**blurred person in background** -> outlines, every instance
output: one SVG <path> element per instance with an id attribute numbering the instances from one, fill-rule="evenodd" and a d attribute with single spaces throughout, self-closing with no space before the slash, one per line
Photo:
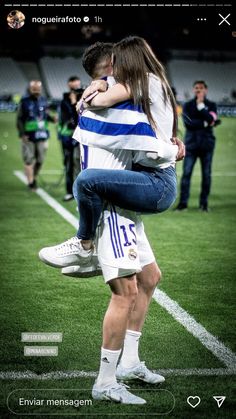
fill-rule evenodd
<path id="1" fill-rule="evenodd" d="M 83 91 L 81 88 L 81 82 L 78 76 L 71 76 L 68 81 L 69 92 L 64 93 L 63 98 L 60 104 L 59 115 L 58 137 L 61 142 L 63 155 L 64 159 L 64 165 L 66 180 L 66 193 L 63 199 L 65 202 L 69 201 L 73 199 L 73 194 L 72 189 L 74 180 L 77 176 L 80 171 L 80 150 L 79 143 L 72 138 L 73 133 L 77 125 L 78 115 L 76 109 L 76 104 L 80 99 L 82 95 Z"/>
<path id="2" fill-rule="evenodd" d="M 201 187 L 201 191 L 199 199 L 199 209 L 205 212 L 208 212 L 208 200 L 211 184 L 211 171 L 212 161 L 215 145 L 215 137 L 212 129 L 220 123 L 217 117 L 217 108 L 215 103 L 207 99 L 206 95 L 208 91 L 206 82 L 201 80 L 194 82 L 193 87 L 194 98 L 183 105 L 183 119 L 186 130 L 185 138 L 186 154 L 183 165 L 183 173 L 181 181 L 181 185 L 180 200 L 176 210 L 181 211 L 187 209 L 190 192 L 190 184 L 192 172 L 197 159 L 198 157 L 200 159 L 202 178 Z"/>
<path id="3" fill-rule="evenodd" d="M 57 118 L 50 115 L 49 116 L 47 99 L 41 95 L 42 91 L 42 83 L 38 80 L 32 80 L 29 84 L 28 91 L 28 95 L 22 98 L 19 104 L 17 118 L 17 127 L 22 143 L 22 155 L 25 168 L 25 172 L 30 190 L 36 190 L 37 186 L 36 178 L 42 166 L 44 160 L 47 147 L 47 141 L 50 135 L 48 128 L 48 121 L 56 122 Z"/>

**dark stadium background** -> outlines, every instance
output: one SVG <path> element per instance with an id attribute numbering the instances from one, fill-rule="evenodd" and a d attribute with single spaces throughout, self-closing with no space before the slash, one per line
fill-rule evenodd
<path id="1" fill-rule="evenodd" d="M 101 7 L 23 7 L 3 6 L 10 3 L 2 2 L 0 32 L 0 57 L 12 57 L 16 62 L 35 62 L 40 71 L 39 61 L 43 56 L 62 57 L 81 57 L 85 47 L 98 40 L 110 42 L 115 42 L 128 35 L 132 34 L 142 36 L 147 39 L 162 62 L 168 67 L 168 62 L 172 59 L 178 59 L 195 60 L 199 62 L 205 62 L 227 63 L 236 61 L 235 43 L 236 39 L 236 31 L 235 18 L 231 6 L 207 7 L 194 6 L 188 7 L 181 6 L 177 7 L 170 7 L 166 6 L 160 7 L 117 7 L 113 6 Z M 24 13 L 26 18 L 24 26 L 19 30 L 13 30 L 7 25 L 6 18 L 9 12 L 14 9 L 18 9 Z M 32 18 L 67 17 L 81 17 L 81 23 L 33 23 Z M 225 23 L 219 25 L 221 20 L 219 13 L 225 16 L 229 14 L 230 26 Z M 51 96 L 45 84 L 45 76 L 40 72 L 44 86 L 46 95 Z M 95 23 L 95 16 L 102 17 L 102 23 Z M 88 16 L 90 20 L 88 24 L 83 22 L 83 16 Z M 197 18 L 204 18 L 206 21 L 198 21 Z M 236 101 L 230 97 L 230 104 Z M 232 94 L 235 89 L 232 81 Z M 173 87 L 178 88 L 171 80 Z M 221 101 L 221 105 L 228 104 Z M 46 2 L 50 4 L 59 2 Z M 21 2 L 25 4 L 33 2 Z M 224 78 L 222 73 L 222 84 Z M 191 90 L 189 85 L 189 95 Z"/>
<path id="2" fill-rule="evenodd" d="M 5 55 L 11 53 L 14 57 L 25 58 L 37 58 L 43 54 L 45 45 L 73 45 L 79 47 L 87 44 L 81 32 L 82 23 L 56 23 L 43 25 L 32 23 L 30 18 L 40 16 L 50 17 L 57 16 L 90 16 L 101 16 L 103 19 L 102 30 L 99 34 L 90 36 L 89 43 L 99 40 L 104 41 L 116 41 L 127 35 L 134 34 L 145 37 L 151 43 L 162 59 L 168 58 L 168 50 L 172 48 L 189 49 L 201 51 L 208 49 L 215 52 L 231 51 L 235 50 L 235 39 L 231 34 L 236 29 L 235 20 L 231 7 L 155 7 L 72 7 L 48 7 L 18 7 L 26 15 L 26 24 L 16 35 L 15 31 L 8 28 L 4 19 L 11 10 L 17 7 L 2 7 L 0 32 L 1 40 L 1 53 Z M 230 13 L 231 26 L 224 24 L 220 25 L 219 12 L 225 16 Z M 207 22 L 197 22 L 198 17 L 207 18 Z"/>

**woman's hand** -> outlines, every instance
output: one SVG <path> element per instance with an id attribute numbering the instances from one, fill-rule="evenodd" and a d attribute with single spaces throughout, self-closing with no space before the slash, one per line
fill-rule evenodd
<path id="1" fill-rule="evenodd" d="M 81 99 L 77 102 L 76 107 L 76 112 L 79 113 L 83 102 L 83 100 Z"/>
<path id="2" fill-rule="evenodd" d="M 178 138 L 177 137 L 173 137 L 171 140 L 173 144 L 178 146 L 178 152 L 176 157 L 176 161 L 180 161 L 184 159 L 185 155 L 185 146 L 183 142 Z"/>
<path id="3" fill-rule="evenodd" d="M 94 80 L 93 82 L 92 80 L 91 87 L 95 88 L 93 89 L 96 90 L 101 91 L 103 92 L 107 90 L 108 86 L 108 85 L 107 81 L 103 80 Z"/>
<path id="4" fill-rule="evenodd" d="M 104 80 L 96 80 L 92 82 L 85 90 L 82 97 L 84 101 L 88 96 L 89 96 L 98 91 L 101 92 L 105 92 L 107 89 L 108 85 L 106 81 Z"/>

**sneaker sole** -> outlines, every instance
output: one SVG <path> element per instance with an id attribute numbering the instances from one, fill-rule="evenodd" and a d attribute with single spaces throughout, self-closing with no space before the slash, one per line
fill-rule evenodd
<path id="1" fill-rule="evenodd" d="M 85 266 L 82 271 L 80 266 L 72 266 L 66 267 L 61 270 L 61 273 L 66 276 L 76 278 L 88 278 L 102 275 L 102 270 L 96 266 L 94 265 L 93 265 L 86 268 Z"/>
<path id="2" fill-rule="evenodd" d="M 105 401 L 111 401 L 117 403 L 129 405 L 142 405 L 146 404 L 146 400 L 142 399 L 141 399 L 142 401 L 135 403 L 123 402 L 123 400 L 122 399 L 118 400 L 114 399 L 111 397 L 93 390 L 92 392 L 92 396 L 94 400 Z"/>
<path id="3" fill-rule="evenodd" d="M 122 377 L 118 375 L 116 375 L 116 378 L 121 381 L 124 382 L 128 382 L 138 380 L 146 383 L 155 385 L 156 384 L 161 384 L 165 382 L 165 378 L 163 376 L 163 379 L 154 382 L 146 380 L 143 378 L 136 376 L 131 377 L 125 376 L 127 377 Z"/>
<path id="4" fill-rule="evenodd" d="M 60 269 L 72 266 L 75 266 L 76 262 L 78 265 L 78 261 L 74 261 L 66 263 L 61 262 L 59 265 L 59 262 L 54 262 L 51 260 L 49 260 L 47 259 L 41 249 L 38 255 L 41 261 L 49 266 Z M 86 261 L 86 259 L 84 262 L 86 267 L 86 263 L 87 261 L 87 265 L 90 261 L 91 260 Z"/>
<path id="5" fill-rule="evenodd" d="M 92 396 L 94 400 L 105 401 L 114 401 L 113 399 L 109 397 L 104 394 L 101 394 L 95 391 L 93 391 L 92 394 Z"/>

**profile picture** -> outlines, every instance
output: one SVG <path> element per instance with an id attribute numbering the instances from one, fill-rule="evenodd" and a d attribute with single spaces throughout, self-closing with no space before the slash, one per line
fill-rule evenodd
<path id="1" fill-rule="evenodd" d="M 24 25 L 25 21 L 25 16 L 22 12 L 17 10 L 13 10 L 8 14 L 7 19 L 8 26 L 9 26 L 14 29 L 19 29 Z"/>

